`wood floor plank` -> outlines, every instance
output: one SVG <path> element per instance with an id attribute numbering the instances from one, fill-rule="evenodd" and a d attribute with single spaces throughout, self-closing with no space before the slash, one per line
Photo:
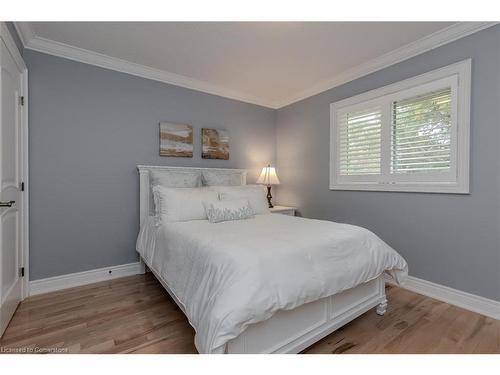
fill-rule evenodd
<path id="1" fill-rule="evenodd" d="M 31 297 L 21 303 L 0 342 L 0 348 L 57 348 L 70 353 L 196 353 L 194 342 L 194 331 L 183 314 L 152 274 L 145 274 L 122 278 Z M 500 321 L 495 320 L 397 287 L 387 287 L 388 311 L 384 316 L 378 316 L 374 311 L 370 311 L 303 351 L 307 353 L 500 353 Z"/>

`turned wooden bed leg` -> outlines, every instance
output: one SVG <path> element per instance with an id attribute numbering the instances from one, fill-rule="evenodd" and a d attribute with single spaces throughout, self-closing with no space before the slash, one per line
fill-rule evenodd
<path id="1" fill-rule="evenodd" d="M 376 308 L 376 313 L 381 316 L 384 315 L 387 309 L 387 304 L 388 306 L 387 299 L 384 299 Z"/>
<path id="2" fill-rule="evenodd" d="M 146 267 L 145 263 L 142 258 L 143 257 L 140 257 L 139 262 L 139 274 L 145 274 L 146 272 Z"/>

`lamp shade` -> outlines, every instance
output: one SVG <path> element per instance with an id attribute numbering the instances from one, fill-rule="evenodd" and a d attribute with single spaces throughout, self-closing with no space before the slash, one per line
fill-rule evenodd
<path id="1" fill-rule="evenodd" d="M 261 173 L 257 181 L 258 184 L 273 185 L 281 184 L 280 183 L 274 167 L 270 167 L 270 165 L 267 165 L 269 166 L 263 168 Z"/>

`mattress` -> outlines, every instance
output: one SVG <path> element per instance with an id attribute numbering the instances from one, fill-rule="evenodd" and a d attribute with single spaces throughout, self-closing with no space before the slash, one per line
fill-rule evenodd
<path id="1" fill-rule="evenodd" d="M 211 224 L 206 220 L 166 223 L 155 217 L 148 217 L 141 229 L 137 243 L 137 251 L 155 273 L 164 281 L 180 303 L 190 323 L 196 331 L 195 344 L 200 353 L 221 353 L 227 342 L 242 333 L 249 325 L 266 320 L 279 310 L 287 310 L 335 294 L 373 279 L 386 272 L 399 284 L 407 277 L 407 263 L 397 252 L 369 230 L 353 225 L 275 214 L 266 214 L 250 219 Z"/>

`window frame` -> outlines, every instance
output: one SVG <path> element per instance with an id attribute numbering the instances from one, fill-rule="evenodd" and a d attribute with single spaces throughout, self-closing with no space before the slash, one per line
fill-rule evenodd
<path id="1" fill-rule="evenodd" d="M 471 58 L 463 61 L 411 78 L 339 101 L 330 104 L 330 190 L 390 191 L 440 193 L 469 194 L 470 114 L 471 72 Z M 450 172 L 435 172 L 400 174 L 391 174 L 391 135 L 392 125 L 391 106 L 393 102 L 451 86 L 452 107 L 451 120 L 451 139 Z M 375 175 L 368 175 L 348 176 L 339 174 L 340 151 L 338 146 L 340 126 L 336 123 L 338 116 L 354 110 L 373 107 L 378 105 L 382 107 L 381 150 L 381 174 Z"/>

